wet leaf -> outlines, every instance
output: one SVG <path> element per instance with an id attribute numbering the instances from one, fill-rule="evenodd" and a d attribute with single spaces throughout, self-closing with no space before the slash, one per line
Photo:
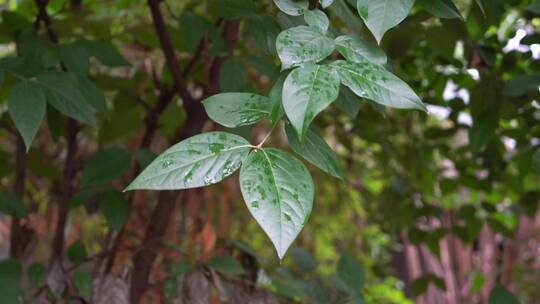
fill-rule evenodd
<path id="1" fill-rule="evenodd" d="M 387 106 L 397 108 L 418 109 L 426 111 L 426 107 L 412 89 L 404 82 L 396 76 L 389 72 L 381 66 L 366 62 L 362 63 L 350 63 L 343 61 L 334 61 L 331 65 L 336 69 L 340 76 L 342 83 L 353 91 L 358 96 L 372 100 L 377 103 Z"/>
<path id="2" fill-rule="evenodd" d="M 320 3 L 323 8 L 327 8 L 332 5 L 332 3 L 335 1 L 333 0 L 321 0 L 319 1 Z"/>
<path id="3" fill-rule="evenodd" d="M 302 229 L 308 218 L 312 209 L 314 194 L 313 182 L 307 168 L 298 160 L 283 151 L 276 149 L 261 149 L 252 152 L 242 166 L 240 174 L 240 183 L 242 194 L 249 210 L 275 246 L 278 255 L 281 260 L 291 244 Z"/>
<path id="4" fill-rule="evenodd" d="M 357 5 L 358 12 L 360 16 L 364 21 L 366 25 L 373 34 L 379 44 L 382 39 L 383 35 L 390 29 L 397 25 L 406 18 L 414 3 L 414 0 L 358 0 Z"/>
<path id="5" fill-rule="evenodd" d="M 337 157 L 332 149 L 328 145 L 321 136 L 317 133 L 313 127 L 310 127 L 305 135 L 304 142 L 300 143 L 297 135 L 290 124 L 287 124 L 285 128 L 288 140 L 292 150 L 317 167 L 327 173 L 338 178 L 342 178 L 342 171 Z"/>
<path id="6" fill-rule="evenodd" d="M 251 146 L 245 139 L 237 135 L 223 132 L 208 132 L 191 137 L 171 147 L 155 159 L 125 190 L 132 190 L 139 189 L 162 190 L 185 189 L 205 186 L 217 183 L 235 172 L 249 153 Z"/>
<path id="7" fill-rule="evenodd" d="M 279 9 L 286 14 L 293 16 L 298 16 L 303 15 L 304 11 L 308 9 L 308 1 L 306 0 L 274 0 L 274 2 Z"/>
<path id="8" fill-rule="evenodd" d="M 205 109 L 209 117 L 214 121 L 226 127 L 233 128 L 247 125 L 251 125 L 260 121 L 270 114 L 270 102 L 268 97 L 250 93 L 221 93 L 210 97 L 203 101 Z"/>
<path id="9" fill-rule="evenodd" d="M 318 62 L 324 59 L 332 53 L 335 47 L 334 42 L 332 39 L 326 36 L 318 29 L 314 27 L 302 26 L 298 26 L 285 30 L 279 34 L 276 41 L 276 48 L 280 59 L 282 63 L 282 70 L 308 62 Z"/>
<path id="10" fill-rule="evenodd" d="M 284 111 L 282 101 L 282 97 L 283 85 L 285 80 L 289 73 L 284 71 L 279 77 L 274 84 L 270 91 L 268 95 L 271 103 L 271 111 L 269 119 L 272 126 L 274 126 L 280 121 L 284 114 Z"/>
<path id="11" fill-rule="evenodd" d="M 387 63 L 387 58 L 383 51 L 375 45 L 362 39 L 344 35 L 338 37 L 335 39 L 336 49 L 349 61 L 358 63 L 368 61 L 377 64 L 383 65 Z"/>
<path id="12" fill-rule="evenodd" d="M 313 10 L 306 10 L 304 13 L 304 19 L 309 26 L 316 27 L 320 29 L 321 31 L 325 32 L 328 30 L 329 26 L 329 20 L 325 13 L 317 9 Z"/>
<path id="13" fill-rule="evenodd" d="M 309 126 L 316 115 L 322 111 L 328 106 L 338 97 L 339 91 L 339 77 L 336 71 L 329 66 L 308 63 L 302 67 L 293 70 L 286 79 L 284 83 L 282 97 L 283 105 L 285 112 L 298 134 L 301 142 Z"/>
<path id="14" fill-rule="evenodd" d="M 29 151 L 33 140 L 43 122 L 46 110 L 46 97 L 42 88 L 34 82 L 28 81 L 21 81 L 12 89 L 8 98 L 8 109 L 11 117 L 16 127 L 23 139 L 26 147 L 26 151 Z"/>

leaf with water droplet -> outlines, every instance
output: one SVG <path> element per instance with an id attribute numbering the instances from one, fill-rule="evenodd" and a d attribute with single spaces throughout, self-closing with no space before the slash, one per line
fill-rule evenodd
<path id="1" fill-rule="evenodd" d="M 308 63 L 303 66 L 292 71 L 284 82 L 282 97 L 284 110 L 299 136 L 301 143 L 310 124 L 316 115 L 322 111 L 327 107 L 338 97 L 340 81 L 337 72 L 329 66 L 323 65 L 317 65 L 312 63 Z"/>
<path id="2" fill-rule="evenodd" d="M 373 44 L 362 39 L 344 35 L 336 38 L 335 41 L 336 45 L 336 49 L 349 61 L 354 62 L 363 62 L 368 61 L 377 64 L 386 64 L 387 58 L 384 52 L 374 44 Z"/>
<path id="3" fill-rule="evenodd" d="M 284 114 L 284 111 L 282 103 L 282 95 L 283 85 L 285 80 L 289 73 L 285 70 L 279 77 L 274 84 L 270 91 L 268 95 L 271 105 L 271 112 L 269 118 L 271 125 L 274 126 L 280 121 Z"/>
<path id="4" fill-rule="evenodd" d="M 279 9 L 286 14 L 292 16 L 297 16 L 302 15 L 304 11 L 308 9 L 308 1 L 306 0 L 274 0 L 274 2 Z"/>
<path id="5" fill-rule="evenodd" d="M 166 190 L 195 188 L 217 183 L 235 172 L 249 153 L 251 146 L 248 141 L 238 135 L 222 132 L 208 132 L 191 137 L 173 146 L 160 155 L 128 186 L 126 190 L 144 189 L 159 190 Z"/>
<path id="6" fill-rule="evenodd" d="M 309 172 L 302 162 L 283 151 L 276 149 L 263 149 L 252 152 L 242 165 L 240 176 L 240 185 L 243 197 L 250 212 L 268 236 L 276 248 L 279 258 L 283 257 L 289 247 L 302 229 L 310 214 L 312 209 L 314 194 L 313 182 Z"/>
<path id="7" fill-rule="evenodd" d="M 301 144 L 296 133 L 290 124 L 286 124 L 285 128 L 288 140 L 292 150 L 317 167 L 327 173 L 338 178 L 342 178 L 342 171 L 337 157 L 334 152 L 317 132 L 313 126 L 309 128 L 305 136 L 304 143 Z"/>
<path id="8" fill-rule="evenodd" d="M 383 105 L 396 108 L 418 109 L 426 112 L 426 107 L 412 89 L 404 82 L 396 76 L 388 71 L 382 66 L 367 62 L 357 63 L 352 63 L 339 60 L 332 63 L 331 65 L 339 74 L 342 83 L 353 91 L 357 95 Z"/>
<path id="9" fill-rule="evenodd" d="M 325 13 L 317 9 L 313 10 L 306 10 L 304 13 L 304 19 L 309 26 L 316 27 L 320 29 L 321 31 L 325 32 L 328 30 L 329 26 L 329 20 Z"/>
<path id="10" fill-rule="evenodd" d="M 251 93 L 222 93 L 211 96 L 202 102 L 209 117 L 216 122 L 226 127 L 233 128 L 247 125 L 251 125 L 263 119 L 270 114 L 270 109 L 271 105 L 267 97 Z"/>
<path id="11" fill-rule="evenodd" d="M 290 28 L 280 33 L 276 40 L 276 48 L 280 59 L 282 63 L 282 69 L 287 69 L 291 67 L 300 65 L 307 62 L 318 62 L 326 58 L 333 52 L 335 47 L 333 39 L 328 37 L 316 27 L 302 26 L 299 26 Z"/>

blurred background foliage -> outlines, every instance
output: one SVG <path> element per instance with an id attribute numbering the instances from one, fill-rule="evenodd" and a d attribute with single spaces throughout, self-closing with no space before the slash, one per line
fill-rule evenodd
<path id="1" fill-rule="evenodd" d="M 539 303 L 540 261 L 540 178 L 540 2 L 536 0 L 454 0 L 457 12 L 435 5 L 452 1 L 417 1 L 408 18 L 385 35 L 380 47 L 389 57 L 388 67 L 409 84 L 428 105 L 429 113 L 385 109 L 345 93 L 315 122 L 342 160 L 346 177 L 343 182 L 313 169 L 317 200 L 311 218 L 283 261 L 277 260 L 272 245 L 248 213 L 233 179 L 209 188 L 184 191 L 182 195 L 168 197 L 170 222 L 151 249 L 155 254 L 143 284 L 133 278 L 150 232 L 160 194 L 152 192 L 121 193 L 128 181 L 158 153 L 174 143 L 178 133 L 192 124 L 174 85 L 150 12 L 146 1 L 128 0 L 36 0 L 1 0 L 2 20 L 0 31 L 0 68 L 6 69 L 8 56 L 20 56 L 42 66 L 59 59 L 67 70 L 85 69 L 98 90 L 94 111 L 96 126 L 78 124 L 74 136 L 78 145 L 71 162 L 71 173 L 66 173 L 72 121 L 48 106 L 45 121 L 27 154 L 20 154 L 21 144 L 7 110 L 7 95 L 18 80 L 3 72 L 0 93 L 0 252 L 0 296 L 9 303 L 27 302 L 44 303 L 125 303 L 140 290 L 143 303 L 520 303 Z M 189 91 L 196 101 L 219 91 L 249 91 L 267 94 L 280 74 L 274 41 L 281 30 L 304 22 L 302 18 L 283 15 L 271 1 L 231 0 L 161 1 L 159 7 Z M 328 9 L 333 33 L 352 33 L 373 40 L 359 17 L 353 0 L 335 0 Z M 55 252 L 53 244 L 60 218 L 68 219 L 60 252 Z M 230 130 L 247 137 L 259 138 L 266 133 L 262 128 Z M 279 147 L 287 138 L 278 131 L 271 141 Z M 219 126 L 203 120 L 202 130 L 216 130 Z M 64 215 L 60 212 L 63 200 L 69 208 Z"/>

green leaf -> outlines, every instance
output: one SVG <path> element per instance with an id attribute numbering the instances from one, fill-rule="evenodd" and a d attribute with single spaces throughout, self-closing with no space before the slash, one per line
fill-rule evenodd
<path id="1" fill-rule="evenodd" d="M 79 121 L 95 126 L 95 120 L 92 109 L 84 97 L 78 89 L 78 83 L 75 74 L 68 72 L 48 72 L 37 76 L 37 81 L 45 90 L 48 102 L 55 108 L 62 113 Z"/>
<path id="2" fill-rule="evenodd" d="M 499 282 L 491 291 L 489 296 L 488 303 L 491 304 L 520 304 L 520 301 L 502 285 Z"/>
<path id="3" fill-rule="evenodd" d="M 240 126 L 251 125 L 256 123 L 263 119 L 270 114 L 269 110 L 270 104 L 268 97 L 250 93 L 221 93 L 210 97 L 203 101 L 205 109 L 209 117 L 214 121 L 228 128 L 235 128 Z"/>
<path id="4" fill-rule="evenodd" d="M 27 274 L 30 284 L 31 288 L 38 288 L 42 283 L 45 277 L 46 272 L 46 268 L 44 264 L 39 262 L 37 262 L 31 265 L 27 270 Z"/>
<path id="5" fill-rule="evenodd" d="M 504 94 L 511 97 L 518 97 L 526 94 L 531 91 L 538 91 L 540 84 L 540 74 L 533 74 L 529 75 L 525 74 L 523 75 L 519 75 L 513 78 L 505 84 L 504 90 Z"/>
<path id="6" fill-rule="evenodd" d="M 88 161 L 83 172 L 82 181 L 82 188 L 95 187 L 101 187 L 122 176 L 131 168 L 131 157 L 126 150 L 118 148 L 110 148 L 106 149 L 100 150 L 93 155 Z"/>
<path id="7" fill-rule="evenodd" d="M 304 13 L 304 18 L 307 24 L 310 26 L 319 28 L 321 31 L 325 32 L 328 30 L 329 26 L 329 20 L 325 13 L 317 9 L 313 10 L 306 10 Z"/>
<path id="8" fill-rule="evenodd" d="M 457 18 L 464 19 L 455 5 L 452 0 L 418 0 L 418 3 L 423 7 L 429 12 L 437 17 L 450 19 Z"/>
<path id="9" fill-rule="evenodd" d="M 309 63 L 292 71 L 285 80 L 283 87 L 282 99 L 285 112 L 298 134 L 302 143 L 305 134 L 314 117 L 328 106 L 338 97 L 339 91 L 339 77 L 336 71 L 329 66 L 323 65 L 317 65 Z"/>
<path id="10" fill-rule="evenodd" d="M 31 144 L 43 121 L 46 110 L 46 97 L 42 88 L 34 82 L 26 81 L 22 81 L 13 87 L 8 98 L 8 108 L 10 115 L 13 120 L 16 127 L 23 139 L 26 147 L 27 152 L 30 150 Z"/>
<path id="11" fill-rule="evenodd" d="M 335 102 L 335 104 L 338 108 L 352 117 L 352 118 L 356 118 L 360 110 L 361 105 L 364 100 L 359 97 L 352 92 L 348 87 L 341 84 L 338 97 Z"/>
<path id="12" fill-rule="evenodd" d="M 74 43 L 72 44 L 65 44 L 59 46 L 59 52 L 60 58 L 65 67 L 70 71 L 83 76 L 88 74 L 90 69 L 89 56 L 86 50 L 79 44 Z"/>
<path id="13" fill-rule="evenodd" d="M 390 29 L 397 25 L 406 18 L 414 3 L 414 0 L 358 0 L 357 5 L 358 12 L 360 16 L 364 21 L 366 25 L 373 34 L 379 44 L 382 39 L 384 34 Z"/>
<path id="14" fill-rule="evenodd" d="M 334 1 L 335 0 L 321 0 L 319 1 L 322 7 L 324 8 L 328 8 Z"/>
<path id="15" fill-rule="evenodd" d="M 539 148 L 534 152 L 532 161 L 532 165 L 534 172 L 535 172 L 540 175 L 540 148 Z"/>
<path id="16" fill-rule="evenodd" d="M 240 184 L 242 194 L 249 210 L 275 246 L 278 255 L 281 260 L 289 247 L 301 230 L 309 217 L 312 209 L 314 194 L 313 182 L 309 173 L 303 163 L 286 153 L 276 149 L 260 149 L 252 152 L 242 166 L 240 174 Z"/>
<path id="17" fill-rule="evenodd" d="M 87 252 L 84 244 L 81 240 L 77 240 L 68 247 L 67 254 L 68 258 L 73 264 L 77 265 L 83 263 L 87 257 Z"/>
<path id="18" fill-rule="evenodd" d="M 206 20 L 200 16 L 189 10 L 185 10 L 179 18 L 178 22 L 179 24 L 180 37 L 179 38 L 181 41 L 182 49 L 187 51 L 193 53 L 197 50 L 198 46 L 206 31 L 208 27 L 208 24 Z"/>
<path id="19" fill-rule="evenodd" d="M 249 33 L 254 39 L 258 47 L 268 54 L 275 54 L 275 43 L 276 39 L 280 32 L 280 27 L 275 18 L 265 15 L 258 15 L 250 18 L 247 21 L 246 27 Z"/>
<path id="20" fill-rule="evenodd" d="M 21 200 L 11 193 L 6 191 L 0 190 L 0 213 L 6 214 L 11 216 L 15 218 L 22 218 L 26 216 L 28 212 L 28 210 L 26 206 Z"/>
<path id="21" fill-rule="evenodd" d="M 295 265 L 299 267 L 303 272 L 313 272 L 318 266 L 318 264 L 314 256 L 304 249 L 299 247 L 292 247 L 291 250 L 291 255 L 294 261 Z"/>
<path id="22" fill-rule="evenodd" d="M 533 0 L 530 5 L 528 5 L 526 9 L 529 11 L 533 12 L 537 14 L 540 14 L 540 0 Z"/>
<path id="23" fill-rule="evenodd" d="M 23 303 L 22 299 L 24 294 L 21 287 L 22 271 L 22 266 L 20 262 L 14 259 L 8 259 L 0 261 L 0 294 L 2 297 L 2 303 Z"/>
<path id="24" fill-rule="evenodd" d="M 274 126 L 280 121 L 284 114 L 284 111 L 282 101 L 282 95 L 283 87 L 285 80 L 289 73 L 284 71 L 279 77 L 274 84 L 270 91 L 268 95 L 271 105 L 270 117 L 269 118 L 271 125 Z"/>
<path id="25" fill-rule="evenodd" d="M 274 2 L 279 9 L 286 14 L 292 16 L 298 16 L 303 15 L 304 11 L 308 9 L 308 1 L 306 0 L 274 0 Z"/>
<path id="26" fill-rule="evenodd" d="M 72 281 L 74 285 L 77 289 L 82 297 L 88 300 L 91 298 L 92 292 L 92 278 L 90 274 L 85 272 L 79 271 L 77 271 L 73 274 Z"/>
<path id="27" fill-rule="evenodd" d="M 243 138 L 237 135 L 223 132 L 208 132 L 191 137 L 173 146 L 160 155 L 128 186 L 126 190 L 142 189 L 165 190 L 195 188 L 215 184 L 236 171 L 248 154 L 252 146 Z"/>
<path id="28" fill-rule="evenodd" d="M 256 10 L 255 3 L 251 0 L 209 0 L 208 3 L 210 11 L 213 15 L 229 20 L 237 19 L 242 18 L 249 17 L 254 14 L 255 14 Z"/>
<path id="29" fill-rule="evenodd" d="M 304 142 L 300 143 L 297 135 L 290 124 L 286 124 L 285 128 L 288 140 L 292 150 L 323 171 L 337 178 L 342 178 L 342 171 L 339 164 L 339 161 L 333 150 L 329 147 L 322 137 L 317 133 L 313 127 L 310 127 L 305 135 Z"/>
<path id="30" fill-rule="evenodd" d="M 223 64 L 220 70 L 219 79 L 219 84 L 221 92 L 234 92 L 247 90 L 248 82 L 246 66 L 244 62 L 236 58 L 228 58 Z"/>
<path id="31" fill-rule="evenodd" d="M 346 0 L 335 0 L 331 8 L 332 13 L 338 17 L 340 21 L 344 23 L 347 27 L 351 29 L 358 33 L 364 27 L 364 23 L 356 13 L 356 9 L 351 9 L 348 4 Z"/>
<path id="32" fill-rule="evenodd" d="M 87 103 L 90 104 L 93 108 L 99 112 L 107 112 L 107 106 L 104 94 L 96 85 L 96 84 L 87 77 L 83 76 L 78 76 L 78 86 L 81 93 L 84 97 Z"/>
<path id="33" fill-rule="evenodd" d="M 115 67 L 130 66 L 130 64 L 119 52 L 114 46 L 109 43 L 105 42 L 90 40 L 80 40 L 74 43 L 82 47 L 86 52 L 88 56 L 94 57 L 98 60 L 103 64 L 110 67 Z"/>
<path id="34" fill-rule="evenodd" d="M 208 261 L 207 265 L 224 274 L 233 275 L 240 275 L 245 274 L 245 270 L 243 268 L 237 260 L 230 256 L 215 256 Z"/>
<path id="35" fill-rule="evenodd" d="M 106 219 L 108 224 L 111 228 L 116 230 L 120 230 L 124 224 L 127 218 L 129 213 L 129 209 L 128 204 L 121 193 L 115 190 L 109 190 L 102 193 L 100 197 L 100 209 L 104 215 Z"/>
<path id="36" fill-rule="evenodd" d="M 364 272 L 362 267 L 360 263 L 355 256 L 347 253 L 342 256 L 338 262 L 336 271 L 338 276 L 343 282 L 348 289 L 357 295 L 364 284 Z"/>
<path id="37" fill-rule="evenodd" d="M 338 72 L 342 83 L 353 91 L 358 96 L 372 100 L 377 103 L 387 106 L 397 108 L 419 109 L 424 111 L 428 110 L 413 90 L 404 82 L 381 66 L 366 62 L 362 63 L 350 63 L 343 61 L 336 61 L 331 64 Z"/>
<path id="38" fill-rule="evenodd" d="M 368 61 L 377 64 L 383 65 L 387 63 L 387 58 L 383 51 L 375 45 L 362 39 L 352 37 L 344 35 L 338 37 L 335 39 L 336 49 L 345 57 L 347 61 L 359 63 Z"/>
<path id="39" fill-rule="evenodd" d="M 308 62 L 318 62 L 329 56 L 333 51 L 335 47 L 334 42 L 332 39 L 326 36 L 317 28 L 305 26 L 298 26 L 285 30 L 279 34 L 276 41 L 276 48 L 280 59 L 282 63 L 282 70 Z"/>
<path id="40" fill-rule="evenodd" d="M 497 127 L 498 122 L 496 116 L 492 113 L 488 111 L 474 119 L 473 125 L 469 131 L 469 146 L 471 151 L 475 154 L 479 152 L 494 138 Z"/>

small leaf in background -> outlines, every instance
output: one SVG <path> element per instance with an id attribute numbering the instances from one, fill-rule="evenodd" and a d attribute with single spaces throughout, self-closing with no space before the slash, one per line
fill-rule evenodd
<path id="1" fill-rule="evenodd" d="M 96 187 L 103 186 L 120 177 L 126 173 L 131 167 L 131 156 L 126 150 L 118 148 L 108 148 L 96 152 L 87 162 L 83 172 L 82 183 L 82 188 L 87 187 Z"/>
<path id="2" fill-rule="evenodd" d="M 270 102 L 268 97 L 250 93 L 220 93 L 212 96 L 204 100 L 203 104 L 208 115 L 212 120 L 228 128 L 235 128 L 240 126 L 251 125 L 260 121 L 270 114 Z"/>
<path id="3" fill-rule="evenodd" d="M 275 18 L 269 16 L 263 15 L 255 15 L 257 16 L 250 17 L 247 21 L 246 27 L 249 33 L 254 39 L 258 47 L 259 47 L 268 54 L 272 54 L 275 53 L 275 43 L 276 39 L 280 32 L 280 27 Z"/>
<path id="4" fill-rule="evenodd" d="M 349 28 L 356 33 L 358 33 L 364 28 L 364 24 L 356 12 L 356 6 L 354 10 L 347 4 L 347 0 L 335 0 L 333 5 L 330 8 L 332 13 L 342 22 Z"/>
<path id="5" fill-rule="evenodd" d="M 356 118 L 360 110 L 361 104 L 365 101 L 353 93 L 347 86 L 341 85 L 339 90 L 339 94 L 334 104 L 341 110 L 352 117 L 352 118 Z"/>
<path id="6" fill-rule="evenodd" d="M 237 135 L 223 132 L 208 132 L 191 137 L 171 147 L 159 156 L 128 186 L 126 190 L 143 189 L 151 189 L 155 190 L 195 188 L 215 184 L 236 171 L 248 154 L 252 146 L 245 139 Z"/>
<path id="7" fill-rule="evenodd" d="M 26 216 L 28 212 L 28 210 L 26 206 L 21 200 L 11 193 L 6 191 L 0 190 L 0 213 L 6 214 L 11 216 L 15 218 L 22 218 Z"/>
<path id="8" fill-rule="evenodd" d="M 502 285 L 499 282 L 491 291 L 489 296 L 488 303 L 489 304 L 520 304 L 520 301 Z"/>
<path id="9" fill-rule="evenodd" d="M 219 79 L 219 84 L 221 92 L 233 92 L 244 91 L 247 89 L 248 85 L 247 71 L 245 63 L 241 60 L 236 58 L 228 58 L 223 64 L 220 70 Z"/>
<path id="10" fill-rule="evenodd" d="M 322 32 L 326 32 L 328 30 L 329 26 L 329 20 L 325 13 L 317 9 L 313 10 L 306 10 L 304 13 L 304 19 L 309 26 L 315 27 L 319 28 Z"/>
<path id="11" fill-rule="evenodd" d="M 308 9 L 308 0 L 274 0 L 274 2 L 279 9 L 286 14 L 292 16 L 298 16 L 303 15 L 304 11 Z"/>
<path id="12" fill-rule="evenodd" d="M 178 130 L 185 125 L 187 115 L 184 108 L 174 103 L 170 103 L 163 112 L 159 118 L 159 129 L 165 136 L 171 140 L 173 140 Z"/>
<path id="13" fill-rule="evenodd" d="M 430 285 L 431 284 L 443 291 L 446 289 L 445 284 L 443 279 L 433 274 L 428 274 L 414 280 L 411 285 L 411 291 L 417 296 L 422 294 L 425 293 Z"/>
<path id="14" fill-rule="evenodd" d="M 183 50 L 190 52 L 195 52 L 197 48 L 207 29 L 208 24 L 206 20 L 200 16 L 189 10 L 185 10 L 180 16 L 178 21 L 179 27 L 181 44 Z"/>
<path id="15" fill-rule="evenodd" d="M 323 171 L 335 177 L 339 178 L 343 177 L 341 168 L 337 157 L 332 149 L 328 145 L 320 135 L 316 132 L 314 127 L 310 127 L 306 133 L 303 144 L 300 142 L 296 133 L 290 124 L 286 124 L 285 128 L 288 140 L 292 150 Z"/>
<path id="16" fill-rule="evenodd" d="M 85 272 L 80 271 L 76 271 L 72 276 L 72 280 L 74 285 L 77 289 L 82 297 L 88 300 L 91 298 L 92 294 L 92 278 L 90 274 Z"/>
<path id="17" fill-rule="evenodd" d="M 77 77 L 73 73 L 67 72 L 60 72 L 54 71 L 38 75 L 36 80 L 41 87 L 45 90 L 48 102 L 59 111 L 64 114 L 75 119 L 93 126 L 95 126 L 95 120 L 93 110 L 79 90 L 78 87 Z"/>
<path id="18" fill-rule="evenodd" d="M 332 5 L 332 3 L 335 1 L 333 0 L 321 0 L 319 1 L 320 3 L 323 8 L 327 8 Z"/>
<path id="19" fill-rule="evenodd" d="M 351 254 L 347 253 L 342 256 L 338 262 L 336 271 L 338 276 L 342 281 L 351 293 L 358 294 L 363 287 L 364 283 L 364 271 L 360 263 L 356 257 Z"/>
<path id="20" fill-rule="evenodd" d="M 255 14 L 256 10 L 255 3 L 251 0 L 209 0 L 208 3 L 209 9 L 212 14 L 216 16 L 223 17 L 224 19 L 231 20 L 249 17 L 254 14 Z"/>
<path id="21" fill-rule="evenodd" d="M 237 260 L 230 256 L 213 256 L 207 263 L 207 265 L 224 274 L 233 275 L 241 275 L 245 273 L 245 271 L 241 265 Z"/>
<path id="22" fill-rule="evenodd" d="M 334 42 L 332 39 L 326 36 L 317 28 L 305 26 L 298 26 L 285 30 L 279 34 L 276 41 L 276 48 L 280 59 L 282 63 L 282 70 L 308 62 L 318 62 L 329 56 L 333 51 L 335 47 Z"/>
<path id="23" fill-rule="evenodd" d="M 526 94 L 530 91 L 534 90 L 538 91 L 538 87 L 540 86 L 540 74 L 534 74 L 530 75 L 520 75 L 516 76 L 510 80 L 505 84 L 504 90 L 504 94 L 511 97 L 518 97 Z"/>
<path id="24" fill-rule="evenodd" d="M 390 29 L 397 25 L 406 18 L 414 3 L 414 0 L 358 0 L 357 5 L 358 12 L 360 16 L 364 21 L 366 25 L 373 34 L 379 44 L 380 44 L 384 34 Z"/>
<path id="25" fill-rule="evenodd" d="M 300 247 L 292 247 L 290 253 L 293 260 L 294 260 L 295 266 L 299 267 L 303 272 L 313 272 L 318 266 L 318 264 L 314 257 L 314 256 L 304 249 Z"/>
<path id="26" fill-rule="evenodd" d="M 351 63 L 339 60 L 331 64 L 339 73 L 342 83 L 353 91 L 358 96 L 369 99 L 377 103 L 387 106 L 396 108 L 427 110 L 425 106 L 413 90 L 404 82 L 396 76 L 389 72 L 381 66 L 367 62 L 361 63 Z"/>
<path id="27" fill-rule="evenodd" d="M 87 252 L 84 244 L 82 240 L 77 240 L 68 247 L 67 254 L 68 259 L 74 264 L 77 265 L 83 263 L 87 257 Z"/>
<path id="28" fill-rule="evenodd" d="M 282 99 L 284 110 L 299 136 L 301 142 L 303 142 L 303 138 L 315 116 L 325 109 L 338 97 L 339 91 L 340 80 L 337 72 L 330 67 L 325 65 L 319 65 L 308 63 L 303 66 L 292 71 L 286 79 L 283 86 Z"/>
<path id="29" fill-rule="evenodd" d="M 537 148 L 533 155 L 532 163 L 533 171 L 540 175 L 540 148 Z"/>
<path id="30" fill-rule="evenodd" d="M 45 116 L 46 108 L 46 97 L 42 88 L 35 83 L 30 81 L 22 81 L 13 87 L 8 98 L 8 109 L 11 117 L 17 129 L 24 140 L 27 152 L 30 150 L 31 144 L 41 125 Z"/>
<path id="31" fill-rule="evenodd" d="M 106 219 L 108 224 L 111 228 L 116 230 L 120 230 L 124 224 L 128 216 L 129 212 L 129 208 L 128 204 L 121 193 L 115 190 L 107 190 L 100 195 L 100 209 L 104 215 Z"/>
<path id="32" fill-rule="evenodd" d="M 469 145 L 470 149 L 474 154 L 478 153 L 492 140 L 495 135 L 495 131 L 497 127 L 497 121 L 496 117 L 492 114 L 488 113 L 485 113 L 474 119 L 473 126 L 469 130 Z"/>
<path id="33" fill-rule="evenodd" d="M 97 85 L 86 76 L 78 76 L 78 87 L 81 93 L 84 97 L 87 103 L 91 105 L 96 111 L 104 113 L 107 112 L 107 106 L 105 97 L 102 90 L 96 86 Z"/>
<path id="34" fill-rule="evenodd" d="M 192 269 L 192 267 L 189 262 L 185 261 L 181 261 L 172 265 L 172 273 L 176 276 L 181 276 L 183 275 Z"/>
<path id="35" fill-rule="evenodd" d="M 59 50 L 60 58 L 65 67 L 70 71 L 77 74 L 82 76 L 86 76 L 89 72 L 90 67 L 89 58 L 88 54 L 82 45 L 78 45 L 73 43 L 74 44 L 63 44 L 59 45 Z"/>
<path id="36" fill-rule="evenodd" d="M 39 262 L 36 262 L 29 266 L 27 270 L 27 274 L 30 284 L 32 288 L 38 288 L 44 281 L 46 273 L 46 269 L 44 264 Z"/>
<path id="37" fill-rule="evenodd" d="M 452 0 L 418 0 L 417 2 L 429 12 L 435 16 L 442 18 L 449 18 L 447 19 L 458 18 L 463 19 L 459 11 L 455 5 Z"/>
<path id="38" fill-rule="evenodd" d="M 23 290 L 21 289 L 22 269 L 21 263 L 19 261 L 12 259 L 8 259 L 0 261 L 0 294 L 2 298 L 2 303 L 22 303 L 23 295 Z"/>
<path id="39" fill-rule="evenodd" d="M 103 64 L 110 67 L 123 67 L 131 65 L 119 52 L 112 44 L 105 42 L 90 40 L 78 40 L 75 44 L 82 47 L 86 51 L 88 55 L 94 57 L 98 60 Z"/>
<path id="40" fill-rule="evenodd" d="M 530 4 L 526 9 L 529 11 L 533 12 L 540 15 L 540 0 L 533 0 Z"/>
<path id="41" fill-rule="evenodd" d="M 298 160 L 283 151 L 276 149 L 261 149 L 253 151 L 242 165 L 240 176 L 240 184 L 242 194 L 249 210 L 275 246 L 279 259 L 283 258 L 287 250 L 301 230 L 309 217 L 312 209 L 314 194 L 313 182 L 307 168 Z"/>
<path id="42" fill-rule="evenodd" d="M 376 45 L 359 38 L 343 35 L 335 38 L 336 49 L 349 61 L 358 63 L 368 61 L 377 64 L 383 65 L 387 63 L 387 58 L 383 51 Z"/>
<path id="43" fill-rule="evenodd" d="M 282 101 L 282 96 L 283 86 L 286 79 L 289 73 L 287 72 L 283 72 L 276 81 L 270 91 L 268 95 L 271 104 L 271 108 L 269 120 L 271 125 L 274 126 L 280 121 L 284 114 L 284 111 Z"/>

